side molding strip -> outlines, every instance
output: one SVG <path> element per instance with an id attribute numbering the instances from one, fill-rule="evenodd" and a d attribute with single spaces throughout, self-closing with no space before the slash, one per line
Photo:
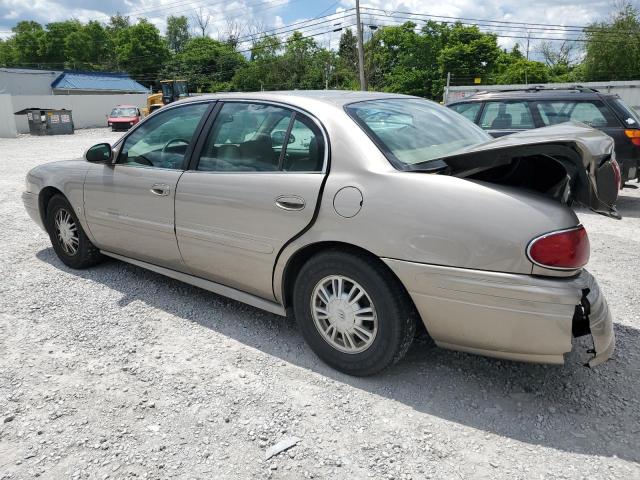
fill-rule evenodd
<path id="1" fill-rule="evenodd" d="M 101 250 L 102 254 L 146 269 L 203 289 L 229 298 L 255 307 L 281 316 L 286 316 L 286 311 L 282 305 L 261 298 L 236 289 L 194 276 L 166 268 L 106 251 Z"/>

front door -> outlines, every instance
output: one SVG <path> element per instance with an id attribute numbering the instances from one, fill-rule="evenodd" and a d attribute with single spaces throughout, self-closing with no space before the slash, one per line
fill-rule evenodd
<path id="1" fill-rule="evenodd" d="M 222 104 L 205 140 L 193 169 L 184 173 L 178 184 L 176 195 L 176 233 L 180 250 L 187 267 L 195 275 L 269 299 L 273 299 L 272 274 L 277 255 L 286 242 L 300 232 L 312 221 L 326 167 L 326 142 L 317 122 L 297 111 L 269 104 L 230 101 Z"/>
<path id="2" fill-rule="evenodd" d="M 84 188 L 84 205 L 87 224 L 97 246 L 104 250 L 179 270 L 184 269 L 178 249 L 174 229 L 174 206 L 176 186 L 180 177 L 183 173 L 193 137 L 210 103 L 196 103 L 168 109 L 156 114 L 125 138 L 119 149 L 117 161 L 114 165 L 93 165 L 87 175 Z"/>

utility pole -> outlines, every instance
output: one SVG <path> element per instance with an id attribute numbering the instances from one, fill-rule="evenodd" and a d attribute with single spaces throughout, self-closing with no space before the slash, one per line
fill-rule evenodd
<path id="1" fill-rule="evenodd" d="M 359 0 L 356 0 L 356 7 L 357 35 L 358 57 L 359 78 L 360 82 L 360 86 L 363 91 L 367 90 L 364 69 L 364 59 L 363 36 L 362 27 L 360 15 L 360 4 Z"/>
<path id="2" fill-rule="evenodd" d="M 530 36 L 530 32 L 531 31 L 527 30 L 527 40 L 526 53 L 526 57 L 527 63 L 529 60 L 529 56 Z M 525 65 L 525 84 L 528 85 L 527 65 Z"/>
<path id="3" fill-rule="evenodd" d="M 447 76 L 446 85 L 444 92 L 443 99 L 443 104 L 446 105 L 448 100 L 450 83 L 451 76 L 450 72 L 447 72 Z"/>

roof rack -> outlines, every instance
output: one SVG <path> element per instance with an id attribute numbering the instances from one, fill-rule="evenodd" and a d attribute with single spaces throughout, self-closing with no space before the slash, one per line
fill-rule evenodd
<path id="1" fill-rule="evenodd" d="M 550 87 L 542 85 L 535 86 L 531 86 L 524 88 L 501 89 L 491 90 L 485 90 L 475 93 L 478 94 L 485 94 L 495 92 L 527 92 L 550 91 L 555 91 L 572 90 L 580 92 L 591 93 L 596 93 L 600 92 L 596 89 L 579 85 L 577 85 L 566 87 Z"/>

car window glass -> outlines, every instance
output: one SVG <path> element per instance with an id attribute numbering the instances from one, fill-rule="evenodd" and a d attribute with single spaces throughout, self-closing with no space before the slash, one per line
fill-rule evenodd
<path id="1" fill-rule="evenodd" d="M 616 119 L 603 103 L 599 101 L 558 101 L 554 102 L 546 101 L 537 102 L 537 108 L 544 125 L 546 126 L 553 125 L 569 121 L 578 121 L 593 127 L 598 128 L 612 126 L 616 126 Z"/>
<path id="2" fill-rule="evenodd" d="M 391 162 L 403 168 L 402 165 L 415 165 L 436 160 L 463 148 L 489 140 L 489 135 L 473 123 L 462 120 L 459 115 L 450 109 L 430 101 L 410 98 L 408 99 L 385 99 L 361 101 L 349 104 L 345 107 L 347 112 L 356 123 L 362 127 Z"/>
<path id="3" fill-rule="evenodd" d="M 313 172 L 322 171 L 324 160 L 324 145 L 320 131 L 313 121 L 297 113 L 290 134 L 286 148 L 282 166 L 284 171 Z"/>
<path id="4" fill-rule="evenodd" d="M 280 156 L 285 138 L 292 114 L 290 110 L 276 106 L 254 103 L 231 102 L 223 104 L 209 133 L 199 159 L 197 170 L 207 171 L 236 172 L 278 171 Z"/>
<path id="5" fill-rule="evenodd" d="M 184 157 L 190 142 L 198 124 L 209 105 L 208 103 L 199 103 L 169 109 L 157 113 L 143 123 L 125 139 L 124 144 L 119 155 L 118 163 L 122 164 L 140 166 L 150 166 L 158 168 L 177 169 L 184 169 Z"/>
<path id="6" fill-rule="evenodd" d="M 462 115 L 474 123 L 482 104 L 479 102 L 473 102 L 471 103 L 462 103 L 450 106 L 451 109 Z"/>
<path id="7" fill-rule="evenodd" d="M 632 127 L 636 128 L 640 127 L 640 119 L 638 115 L 634 109 L 628 107 L 623 101 L 619 99 L 615 99 L 615 102 L 621 112 L 624 119 L 626 125 Z"/>
<path id="8" fill-rule="evenodd" d="M 530 129 L 534 128 L 534 122 L 527 102 L 487 102 L 480 119 L 480 126 L 487 130 Z"/>

